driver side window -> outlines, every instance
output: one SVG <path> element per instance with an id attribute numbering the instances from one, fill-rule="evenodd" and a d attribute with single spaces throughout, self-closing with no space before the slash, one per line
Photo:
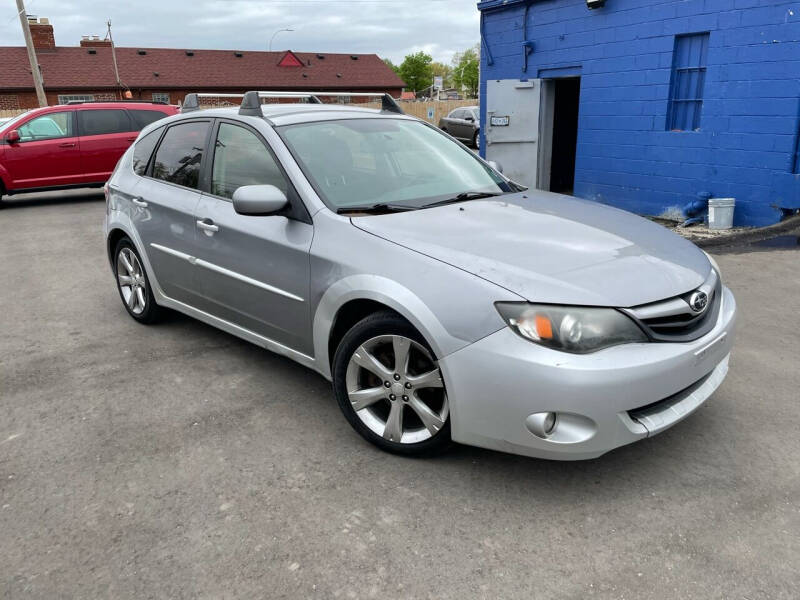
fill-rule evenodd
<path id="1" fill-rule="evenodd" d="M 50 113 L 37 117 L 18 127 L 21 142 L 34 141 L 73 137 L 73 111 L 60 112 Z"/>
<path id="2" fill-rule="evenodd" d="M 211 184 L 211 194 L 230 199 L 239 187 L 250 185 L 272 185 L 281 190 L 284 194 L 288 194 L 288 184 L 271 153 L 254 133 L 245 128 L 227 123 L 220 123 L 214 153 Z"/>

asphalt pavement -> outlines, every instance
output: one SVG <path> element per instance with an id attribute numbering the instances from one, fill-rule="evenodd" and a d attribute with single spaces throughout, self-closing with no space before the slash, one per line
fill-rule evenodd
<path id="1" fill-rule="evenodd" d="M 157 326 L 141 326 L 128 317 L 117 294 L 104 249 L 102 193 L 71 192 L 9 199 L 0 211 L 0 598 L 452 598 L 456 599 L 565 598 L 797 599 L 800 592 L 800 251 L 782 246 L 716 256 L 739 305 L 739 327 L 728 380 L 696 414 L 664 433 L 587 462 L 549 462 L 461 446 L 437 459 L 414 460 L 388 455 L 367 444 L 344 422 L 325 379 L 287 360 L 176 313 Z"/>

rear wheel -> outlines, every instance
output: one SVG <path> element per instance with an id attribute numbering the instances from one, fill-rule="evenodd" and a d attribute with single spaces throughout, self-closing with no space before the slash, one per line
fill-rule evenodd
<path id="1" fill-rule="evenodd" d="M 128 238 L 122 238 L 118 243 L 115 250 L 114 267 L 119 294 L 128 313 L 136 320 L 141 323 L 148 324 L 155 322 L 161 315 L 161 308 L 157 305 L 139 253 Z"/>
<path id="2" fill-rule="evenodd" d="M 404 319 L 395 313 L 387 311 L 373 314 L 356 324 L 343 338 L 335 354 L 333 368 L 334 391 L 342 412 L 356 431 L 369 441 L 387 451 L 405 455 L 430 455 L 444 450 L 450 443 L 449 403 L 440 369 L 432 351 L 419 333 Z"/>
<path id="3" fill-rule="evenodd" d="M 480 135 L 479 131 L 476 131 L 473 136 L 472 145 L 475 149 L 481 149 L 479 148 L 480 140 Z"/>

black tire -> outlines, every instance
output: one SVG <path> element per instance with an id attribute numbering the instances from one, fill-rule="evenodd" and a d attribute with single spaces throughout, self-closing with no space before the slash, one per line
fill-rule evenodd
<path id="1" fill-rule="evenodd" d="M 138 251 L 129 238 L 123 236 L 117 244 L 114 251 L 112 266 L 113 267 L 118 291 L 124 307 L 130 316 L 139 323 L 146 324 L 151 324 L 157 322 L 163 315 L 164 309 L 157 305 L 147 273 L 144 267 L 144 263 Z M 127 303 L 119 280 L 117 276 L 117 264 L 120 253 L 126 249 L 135 255 L 141 267 L 141 272 L 145 283 L 144 290 L 145 305 L 141 312 L 135 312 Z"/>
<path id="2" fill-rule="evenodd" d="M 436 358 L 430 347 L 418 331 L 407 321 L 396 313 L 388 310 L 371 314 L 353 326 L 343 337 L 335 353 L 333 361 L 333 386 L 337 401 L 346 419 L 357 432 L 368 441 L 384 450 L 395 454 L 418 457 L 435 455 L 444 451 L 452 444 L 449 413 L 443 427 L 433 436 L 423 441 L 415 443 L 400 443 L 387 440 L 378 435 L 363 423 L 354 410 L 347 393 L 346 377 L 349 362 L 356 349 L 368 340 L 381 335 L 401 335 L 415 341 L 427 350 L 431 357 Z"/>
<path id="3" fill-rule="evenodd" d="M 476 131 L 473 136 L 472 143 L 472 147 L 476 149 L 479 149 L 479 138 L 480 132 Z"/>

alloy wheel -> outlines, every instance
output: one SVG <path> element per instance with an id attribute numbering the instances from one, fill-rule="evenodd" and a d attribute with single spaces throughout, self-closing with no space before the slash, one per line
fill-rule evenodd
<path id="1" fill-rule="evenodd" d="M 388 441 L 403 444 L 411 444 L 425 441 L 436 435 L 446 424 L 449 413 L 448 401 L 440 369 L 428 350 L 417 342 L 401 335 L 384 335 L 370 338 L 355 350 L 349 361 L 346 374 L 346 384 L 348 397 L 356 416 L 373 432 Z"/>
<path id="2" fill-rule="evenodd" d="M 116 264 L 116 271 L 118 283 L 123 299 L 131 313 L 139 315 L 146 309 L 147 285 L 142 266 L 136 254 L 128 247 L 122 247 L 118 253 Z"/>

